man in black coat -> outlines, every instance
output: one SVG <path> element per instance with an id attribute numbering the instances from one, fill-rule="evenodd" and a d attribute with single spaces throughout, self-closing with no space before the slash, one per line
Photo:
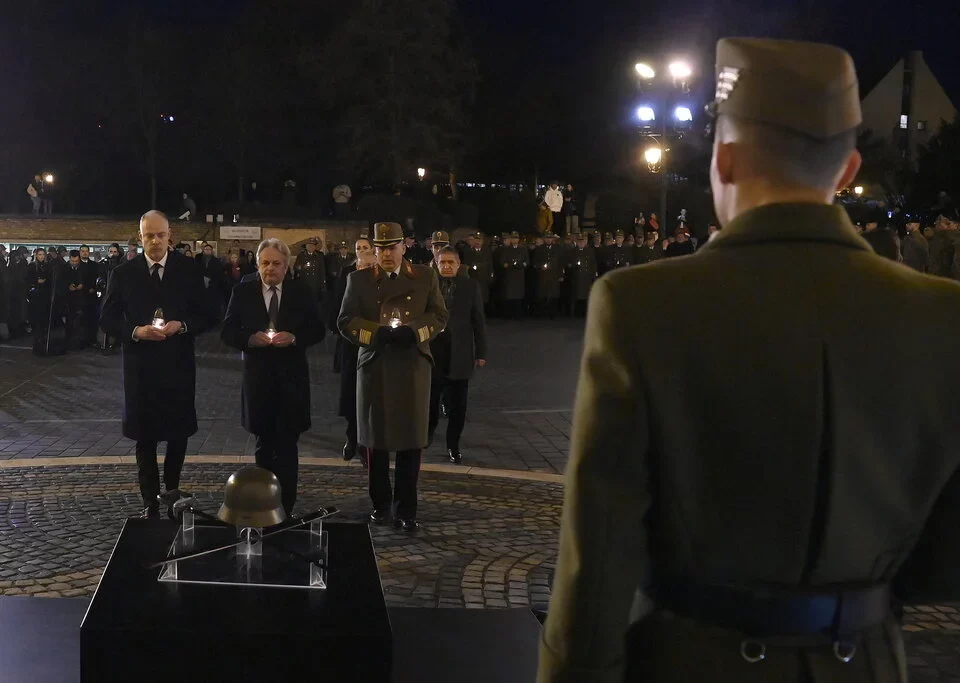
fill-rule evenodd
<path id="1" fill-rule="evenodd" d="M 123 435 L 136 441 L 139 486 L 144 505 L 144 517 L 159 517 L 160 480 L 157 464 L 157 445 L 160 440 L 168 442 L 164 465 L 164 483 L 168 492 L 177 492 L 188 438 L 197 431 L 195 403 L 195 377 L 194 336 L 203 330 L 208 321 L 203 305 L 202 275 L 193 260 L 168 249 L 170 230 L 167 218 L 160 211 L 149 211 L 139 220 L 144 253 L 115 267 L 110 277 L 101 313 L 100 326 L 107 335 L 118 338 L 122 345 L 124 394 Z"/>
<path id="2" fill-rule="evenodd" d="M 347 421 L 346 442 L 343 448 L 343 458 L 347 461 L 352 460 L 359 451 L 362 465 L 367 466 L 366 449 L 358 449 L 357 428 L 357 410 L 356 403 L 358 346 L 348 342 L 338 333 L 334 355 L 334 369 L 341 376 L 339 407 L 338 415 Z M 356 262 L 345 266 L 341 271 L 336 282 L 332 304 L 328 311 L 328 328 L 332 331 L 338 331 L 337 321 L 346 291 L 349 274 L 371 267 L 377 263 L 372 244 L 368 238 L 362 237 L 355 242 Z"/>
<path id="3" fill-rule="evenodd" d="M 449 460 L 456 465 L 461 463 L 460 439 L 465 423 L 469 382 L 475 367 L 483 368 L 486 364 L 487 346 L 486 324 L 480 287 L 476 281 L 458 274 L 460 264 L 459 253 L 449 245 L 441 250 L 438 257 L 439 283 L 449 316 L 446 327 L 430 344 L 434 362 L 432 373 L 429 422 L 429 443 L 431 443 L 439 421 L 441 396 L 445 395 L 449 421 L 446 436 L 446 447 Z"/>
<path id="4" fill-rule="evenodd" d="M 82 289 L 85 312 L 85 337 L 83 341 L 84 345 L 92 345 L 96 343 L 98 313 L 98 299 L 96 289 L 99 268 L 97 263 L 90 258 L 90 247 L 84 244 L 79 247 L 79 266 L 82 276 Z"/>
<path id="5" fill-rule="evenodd" d="M 225 317 L 221 338 L 223 342 L 243 352 L 244 367 L 241 398 L 241 421 L 244 428 L 256 436 L 256 464 L 275 473 L 280 484 L 283 506 L 288 516 L 292 514 L 297 492 L 299 434 L 310 428 L 310 383 L 306 349 L 322 340 L 326 332 L 320 319 L 315 291 L 302 280 L 285 280 L 291 257 L 289 247 L 279 239 L 271 238 L 260 243 L 257 252 L 258 278 L 242 282 L 234 287 Z"/>
<path id="6" fill-rule="evenodd" d="M 213 252 L 213 246 L 205 242 L 201 246 L 201 252 L 195 258 L 201 272 L 203 280 L 205 301 L 212 321 L 219 321 L 223 312 L 222 303 L 222 296 L 224 271 L 222 262 Z"/>

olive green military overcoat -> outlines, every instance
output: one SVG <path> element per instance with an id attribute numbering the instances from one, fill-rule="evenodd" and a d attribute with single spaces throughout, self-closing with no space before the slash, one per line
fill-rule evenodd
<path id="1" fill-rule="evenodd" d="M 429 343 L 444 329 L 448 315 L 435 273 L 427 266 L 413 265 L 404 260 L 396 279 L 392 279 L 378 266 L 349 274 L 338 322 L 339 331 L 350 342 L 360 347 L 358 358 L 357 393 L 358 444 L 368 448 L 393 452 L 423 448 L 427 444 L 432 361 Z M 407 348 L 373 343 L 378 327 L 389 324 L 394 311 L 398 311 L 402 323 L 413 329 L 418 343 Z"/>
<path id="2" fill-rule="evenodd" d="M 751 665 L 740 655 L 741 634 L 672 617 L 654 608 L 642 611 L 629 645 L 624 640 L 635 595 L 653 595 L 655 575 L 698 582 L 829 590 L 839 584 L 892 581 L 915 547 L 941 494 L 949 496 L 937 509 L 952 512 L 953 524 L 944 525 L 942 511 L 933 517 L 949 549 L 938 564 L 935 542 L 924 545 L 928 556 L 915 567 L 910 585 L 925 586 L 939 572 L 940 600 L 960 598 L 959 484 L 947 486 L 960 460 L 960 283 L 921 274 L 876 255 L 856 233 L 842 208 L 812 204 L 782 204 L 753 209 L 738 217 L 696 254 L 611 272 L 592 289 L 573 423 L 557 569 L 541 646 L 539 683 L 622 683 L 625 663 L 647 682 L 899 682 L 905 679 L 901 633 L 892 619 L 864 634 L 852 662 L 842 663 L 829 646 L 768 648 L 766 660 Z"/>

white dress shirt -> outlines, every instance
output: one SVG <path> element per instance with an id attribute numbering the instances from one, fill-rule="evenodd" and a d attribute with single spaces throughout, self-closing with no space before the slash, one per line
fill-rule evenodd
<path id="1" fill-rule="evenodd" d="M 160 263 L 159 276 L 162 281 L 164 276 L 166 264 L 169 253 L 169 251 L 164 254 L 163 258 L 159 261 L 154 261 L 148 256 L 144 253 L 148 267 L 148 271 L 152 275 L 153 267 L 155 263 Z"/>
<path id="2" fill-rule="evenodd" d="M 269 312 L 270 302 L 272 296 L 270 291 L 271 285 L 266 284 L 261 279 L 262 289 L 262 293 L 266 310 Z M 282 300 L 282 283 L 275 285 L 276 291 L 278 311 Z"/>

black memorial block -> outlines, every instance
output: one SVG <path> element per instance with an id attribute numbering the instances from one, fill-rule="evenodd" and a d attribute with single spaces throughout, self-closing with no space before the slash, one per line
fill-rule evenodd
<path id="1" fill-rule="evenodd" d="M 161 570 L 148 566 L 165 558 L 179 527 L 171 521 L 130 519 L 123 528 L 80 629 L 81 653 L 81 680 L 88 683 L 207 680 L 251 683 L 313 680 L 389 682 L 392 658 L 392 634 L 368 526 L 353 524 L 324 524 L 329 537 L 327 589 L 315 589 L 201 584 L 157 581 Z"/>

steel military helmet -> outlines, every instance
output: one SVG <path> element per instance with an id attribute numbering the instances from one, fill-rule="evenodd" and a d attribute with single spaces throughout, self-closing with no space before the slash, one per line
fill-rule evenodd
<path id="1" fill-rule="evenodd" d="M 249 466 L 240 469 L 229 477 L 224 488 L 224 500 L 217 515 L 220 520 L 238 527 L 264 527 L 278 524 L 287 518 L 282 504 L 280 483 L 275 475 L 268 470 L 255 466 Z"/>

